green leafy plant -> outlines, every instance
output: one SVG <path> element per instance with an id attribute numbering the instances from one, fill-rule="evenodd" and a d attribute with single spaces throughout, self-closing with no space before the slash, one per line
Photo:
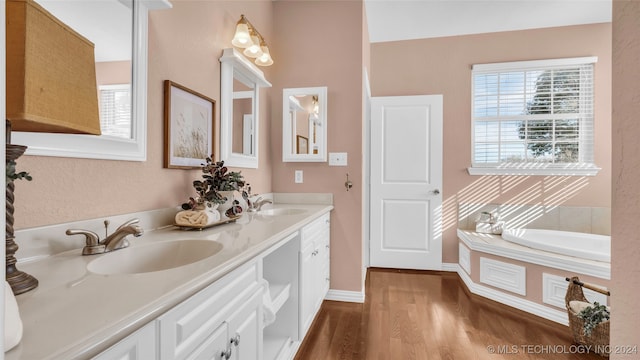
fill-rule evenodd
<path id="1" fill-rule="evenodd" d="M 593 306 L 589 306 L 585 308 L 576 315 L 581 319 L 584 320 L 583 331 L 586 336 L 590 336 L 593 330 L 600 323 L 606 320 L 610 320 L 610 312 L 605 305 L 602 305 L 597 302 L 593 302 Z"/>
<path id="2" fill-rule="evenodd" d="M 12 160 L 6 163 L 6 182 L 7 184 L 15 180 L 26 179 L 26 180 L 31 182 L 32 178 L 28 173 L 23 171 L 21 172 L 16 173 L 16 162 Z"/>
<path id="3" fill-rule="evenodd" d="M 202 164 L 202 176 L 203 180 L 197 180 L 193 181 L 193 186 L 197 193 L 197 197 L 191 197 L 187 203 L 182 204 L 182 208 L 186 210 L 193 209 L 208 204 L 224 204 L 228 199 L 219 192 L 224 191 L 240 191 L 244 199 L 248 199 L 248 194 L 244 189 L 245 183 L 244 178 L 240 172 L 228 171 L 228 167 L 224 166 L 224 161 L 213 162 L 212 156 L 206 158 L 206 163 Z"/>

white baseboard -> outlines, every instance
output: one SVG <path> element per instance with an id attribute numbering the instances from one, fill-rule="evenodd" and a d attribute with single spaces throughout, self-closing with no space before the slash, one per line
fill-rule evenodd
<path id="1" fill-rule="evenodd" d="M 351 291 L 337 290 L 330 289 L 325 297 L 325 300 L 340 301 L 345 302 L 364 303 L 365 299 L 365 295 L 364 290 L 359 292 L 355 291 Z"/>
<path id="2" fill-rule="evenodd" d="M 452 272 L 458 272 L 459 266 L 457 263 L 442 263 L 441 267 L 441 271 Z"/>
<path id="3" fill-rule="evenodd" d="M 566 311 L 555 310 L 549 307 L 526 300 L 516 296 L 510 295 L 488 287 L 474 283 L 470 277 L 464 271 L 460 270 L 458 274 L 465 284 L 471 293 L 490 299 L 495 301 L 535 315 L 564 325 L 568 325 L 568 317 Z"/>

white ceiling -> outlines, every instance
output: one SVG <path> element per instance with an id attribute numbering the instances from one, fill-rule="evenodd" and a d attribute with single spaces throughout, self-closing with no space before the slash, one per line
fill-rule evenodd
<path id="1" fill-rule="evenodd" d="M 611 0 L 365 0 L 365 5 L 370 39 L 371 43 L 449 36 L 561 26 L 595 23 L 611 22 L 612 10 Z"/>

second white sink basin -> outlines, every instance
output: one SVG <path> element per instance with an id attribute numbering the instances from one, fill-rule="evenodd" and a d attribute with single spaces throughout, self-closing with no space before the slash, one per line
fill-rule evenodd
<path id="1" fill-rule="evenodd" d="M 98 274 L 108 275 L 123 274 L 132 274 L 152 272 L 175 268 L 193 263 L 204 259 L 214 255 L 222 250 L 223 245 L 216 241 L 202 240 L 180 240 L 178 241 L 171 241 L 148 244 L 121 249 L 101 256 L 88 264 L 87 269 L 91 272 Z"/>
<path id="2" fill-rule="evenodd" d="M 268 216 L 289 215 L 296 215 L 301 214 L 306 212 L 306 210 L 304 209 L 292 208 L 275 208 L 271 209 L 267 209 L 258 211 L 258 214 Z"/>

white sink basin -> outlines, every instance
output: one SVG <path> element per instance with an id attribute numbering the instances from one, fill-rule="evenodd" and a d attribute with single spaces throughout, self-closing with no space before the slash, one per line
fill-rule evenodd
<path id="1" fill-rule="evenodd" d="M 87 269 L 91 272 L 104 275 L 145 273 L 170 269 L 190 264 L 204 259 L 214 255 L 223 249 L 223 245 L 216 241 L 202 240 L 180 240 L 155 243 L 121 249 L 101 256 L 88 264 Z"/>
<path id="2" fill-rule="evenodd" d="M 301 214 L 306 212 L 307 210 L 303 209 L 291 208 L 276 208 L 272 209 L 267 209 L 258 211 L 258 214 L 268 216 L 290 215 L 296 215 Z"/>

